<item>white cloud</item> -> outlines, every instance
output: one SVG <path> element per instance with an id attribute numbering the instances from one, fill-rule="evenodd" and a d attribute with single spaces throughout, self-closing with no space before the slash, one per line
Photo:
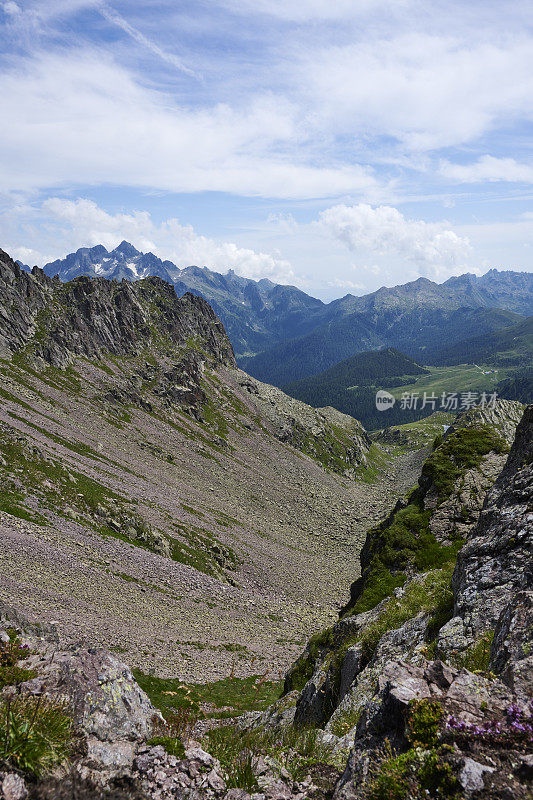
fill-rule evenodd
<path id="1" fill-rule="evenodd" d="M 515 159 L 507 157 L 497 158 L 486 154 L 476 162 L 469 164 L 455 164 L 448 161 L 441 162 L 440 172 L 446 177 L 462 183 L 503 182 L 514 182 L 533 183 L 533 164 L 518 163 Z"/>
<path id="2" fill-rule="evenodd" d="M 11 2 L 4 2 L 2 8 L 4 13 L 10 16 L 16 16 L 21 13 L 21 9 L 15 2 L 9 1 Z"/>
<path id="3" fill-rule="evenodd" d="M 394 137 L 410 150 L 425 151 L 472 141 L 501 124 L 508 126 L 517 120 L 533 119 L 533 72 L 531 68 L 532 37 L 526 35 L 488 42 L 474 36 L 461 38 L 415 32 L 359 41 L 349 45 L 317 48 L 301 57 L 295 73 L 302 94 L 324 126 L 357 141 L 369 136 Z"/>
<path id="4" fill-rule="evenodd" d="M 371 11 L 387 6 L 391 8 L 402 8 L 412 4 L 411 0 L 269 0 L 222 0 L 222 5 L 237 13 L 267 15 L 289 21 L 303 22 L 315 20 L 349 20 Z"/>
<path id="5" fill-rule="evenodd" d="M 179 107 L 171 96 L 141 86 L 128 71 L 99 52 L 68 52 L 46 54 L 17 66 L 0 76 L 0 91 L 4 116 L 9 123 L 0 127 L 0 161 L 5 186 L 26 191 L 50 186 L 114 184 L 155 188 L 175 192 L 222 191 L 254 196 L 297 198 L 333 196 L 341 194 L 374 192 L 376 183 L 369 170 L 356 165 L 316 166 L 303 160 L 300 150 L 303 134 L 299 127 L 296 108 L 291 102 L 267 93 L 234 108 L 222 103 L 206 108 Z"/>
<path id="6" fill-rule="evenodd" d="M 327 282 L 327 286 L 337 289 L 346 290 L 350 292 L 355 291 L 359 293 L 364 293 L 368 290 L 365 284 L 364 284 L 347 279 L 336 278 Z"/>
<path id="7" fill-rule="evenodd" d="M 353 252 L 372 253 L 384 256 L 395 256 L 417 265 L 420 269 L 437 277 L 445 274 L 446 270 L 454 270 L 463 267 L 471 250 L 467 237 L 461 237 L 441 223 L 428 223 L 422 220 L 408 220 L 395 208 L 388 206 L 381 206 L 374 208 L 366 204 L 359 204 L 354 206 L 337 205 L 325 210 L 319 214 L 319 224 L 323 231 L 341 241 Z"/>
<path id="8" fill-rule="evenodd" d="M 0 235 L 8 252 L 26 263 L 42 265 L 80 247 L 102 244 L 110 250 L 125 239 L 142 251 L 150 251 L 183 267 L 193 264 L 224 272 L 231 268 L 241 275 L 258 279 L 264 277 L 283 283 L 290 282 L 294 276 L 290 263 L 275 253 L 258 252 L 227 241 L 220 241 L 198 234 L 191 225 L 183 225 L 176 219 L 168 219 L 159 224 L 154 223 L 149 212 L 139 212 L 110 214 L 89 199 L 67 200 L 50 197 L 37 209 L 21 205 L 0 217 Z"/>

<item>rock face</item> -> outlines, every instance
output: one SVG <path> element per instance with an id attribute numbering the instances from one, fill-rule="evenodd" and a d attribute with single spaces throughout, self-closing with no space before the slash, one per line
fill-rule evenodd
<path id="1" fill-rule="evenodd" d="M 65 285 L 47 276 L 36 267 L 29 275 L 0 250 L 0 348 L 4 353 L 20 351 L 32 338 L 34 355 L 57 367 L 66 367 L 76 355 L 96 359 L 105 352 L 115 355 L 135 354 L 147 348 L 172 351 L 180 347 L 186 348 L 190 339 L 196 339 L 206 357 L 220 364 L 235 365 L 233 351 L 222 325 L 207 302 L 201 298 L 190 294 L 178 299 L 172 286 L 156 276 L 133 284 L 127 281 L 119 282 L 81 277 Z"/>
<path id="2" fill-rule="evenodd" d="M 516 438 L 504 469 L 488 495 L 477 525 L 472 529 L 465 545 L 459 553 L 453 579 L 455 605 L 453 618 L 441 631 L 442 645 L 447 648 L 464 649 L 487 631 L 494 631 L 502 613 L 504 620 L 496 638 L 492 660 L 499 673 L 506 667 L 509 680 L 515 669 L 508 659 L 515 660 L 517 653 L 504 655 L 504 642 L 513 627 L 517 632 L 524 627 L 520 616 L 530 614 L 530 601 L 527 594 L 533 589 L 533 507 L 533 407 L 529 406 L 516 431 Z M 530 646 L 532 639 L 519 643 L 522 650 Z"/>
<path id="3" fill-rule="evenodd" d="M 464 527 L 465 539 L 452 574 L 453 560 L 414 574 L 371 609 L 346 617 L 312 640 L 286 677 L 286 689 L 293 689 L 306 680 L 297 698 L 294 716 L 296 723 L 323 726 L 323 737 L 341 751 L 348 745 L 353 749 L 335 795 L 336 800 L 389 796 L 384 789 L 391 774 L 411 788 L 416 797 L 423 796 L 431 773 L 434 788 L 445 779 L 441 770 L 438 779 L 431 764 L 439 763 L 446 773 L 447 791 L 458 797 L 527 797 L 529 768 L 526 753 L 533 735 L 533 585 L 533 405 L 524 412 L 508 455 L 478 451 L 477 465 L 457 475 L 448 465 L 461 465 L 461 448 L 455 448 L 453 460 L 434 459 L 432 469 L 423 471 L 424 505 L 400 518 L 405 532 L 408 520 L 417 526 L 426 519 L 424 550 L 414 550 L 413 567 L 438 551 L 452 559 L 454 532 L 437 538 L 425 513 L 450 502 L 456 493 L 464 492 L 466 475 L 481 471 L 489 458 L 505 462 L 482 504 L 477 496 L 471 511 L 477 522 Z M 516 405 L 502 405 L 480 423 L 481 409 L 456 422 L 455 430 L 485 430 L 488 423 L 496 425 L 508 441 L 516 418 Z M 420 708 L 425 725 L 432 714 L 435 728 L 430 741 L 423 740 L 425 751 L 417 750 L 416 713 Z M 367 597 L 372 571 L 357 586 L 357 597 Z M 375 552 L 375 530 L 365 558 Z M 485 470 L 483 482 L 476 485 L 486 487 L 490 480 Z M 443 468 L 446 480 L 435 470 L 435 464 Z M 459 441 L 480 443 L 469 435 Z M 454 527 L 454 517 L 448 516 L 448 527 Z M 403 513 L 405 502 L 394 513 Z M 443 487 L 452 494 L 443 497 Z M 435 484 L 427 479 L 436 474 Z"/>
<path id="4" fill-rule="evenodd" d="M 504 748 L 493 747 L 488 740 L 474 748 L 468 746 L 468 738 L 486 738 L 476 731 L 491 730 L 496 719 L 503 736 L 513 729 L 512 714 L 531 721 L 528 705 L 516 706 L 516 697 L 501 681 L 485 679 L 468 671 L 453 669 L 439 661 L 427 662 L 418 667 L 403 661 L 390 661 L 380 675 L 376 692 L 371 702 L 367 705 L 358 725 L 354 746 L 335 792 L 335 800 L 354 800 L 365 797 L 365 785 L 372 784 L 372 770 L 376 771 L 377 750 L 386 739 L 394 750 L 408 752 L 410 731 L 406 723 L 413 705 L 422 701 L 427 709 L 435 708 L 446 722 L 441 738 L 446 744 L 437 749 L 440 768 L 448 767 L 450 775 L 454 774 L 453 784 L 454 797 L 469 797 L 476 790 L 476 798 L 515 797 L 526 798 L 528 789 L 517 773 L 528 763 L 526 754 L 521 752 L 519 734 L 516 749 L 513 753 L 515 772 L 505 775 L 506 785 L 502 788 L 501 773 L 507 766 Z M 415 755 L 413 779 L 417 781 Z M 429 772 L 428 762 L 422 762 Z"/>
<path id="5" fill-rule="evenodd" d="M 426 529 L 426 545 L 433 539 L 433 546 L 455 548 L 464 541 L 478 520 L 487 492 L 504 466 L 516 427 L 523 413 L 523 404 L 499 399 L 493 407 L 475 408 L 460 414 L 446 432 L 441 443 L 428 458 L 423 466 L 417 487 L 404 499 L 400 499 L 391 515 L 369 533 L 361 552 L 362 576 L 351 586 L 351 600 L 344 610 L 355 608 L 379 561 L 381 571 L 386 567 L 392 576 L 398 574 L 411 576 L 420 569 L 416 565 L 416 556 L 408 553 L 409 548 L 417 550 L 414 544 L 409 545 L 405 535 L 420 538 L 421 529 Z M 393 555 L 394 551 L 399 551 L 398 558 Z"/>
<path id="6" fill-rule="evenodd" d="M 270 423 L 273 433 L 281 440 L 301 450 L 320 462 L 328 468 L 352 478 L 356 476 L 355 469 L 360 465 L 365 466 L 371 441 L 363 426 L 355 419 L 331 407 L 314 408 L 285 394 L 275 387 L 260 382 L 242 373 L 238 379 L 240 386 L 248 392 L 261 413 Z"/>

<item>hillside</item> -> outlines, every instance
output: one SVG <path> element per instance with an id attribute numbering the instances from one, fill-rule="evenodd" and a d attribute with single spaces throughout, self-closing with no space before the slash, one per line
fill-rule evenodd
<path id="1" fill-rule="evenodd" d="M 438 366 L 443 365 L 454 365 L 464 363 L 482 363 L 505 367 L 516 367 L 529 366 L 533 359 L 533 315 L 516 324 L 488 334 L 479 335 L 453 345 L 448 345 L 438 350 L 431 358 L 430 363 Z"/>
<path id="2" fill-rule="evenodd" d="M 429 371 L 394 348 L 388 348 L 383 350 L 360 353 L 315 376 L 291 383 L 283 387 L 288 394 L 313 406 L 329 405 L 364 421 L 365 427 L 371 429 L 379 427 L 381 421 L 388 426 L 395 409 L 388 409 L 385 416 L 376 409 L 375 400 L 376 390 L 411 382 L 415 376 L 428 375 Z M 404 422 L 409 421 L 404 411 L 400 418 Z"/>
<path id="3" fill-rule="evenodd" d="M 386 347 L 394 347 L 417 361 L 427 363 L 428 356 L 445 341 L 451 343 L 459 342 L 475 334 L 489 334 L 523 319 L 513 312 L 488 308 L 463 308 L 449 309 L 449 299 L 444 299 L 445 308 L 435 307 L 435 293 L 431 294 L 431 303 L 418 305 L 410 295 L 406 307 L 398 300 L 389 307 L 382 304 L 376 309 L 371 307 L 345 315 L 335 316 L 329 323 L 320 325 L 307 335 L 281 343 L 253 357 L 238 359 L 241 367 L 262 380 L 279 385 L 286 385 L 294 381 L 320 373 L 356 353 Z"/>
<path id="4" fill-rule="evenodd" d="M 80 277 L 64 284 L 36 269 L 30 274 L 0 253 L 0 369 L 2 374 L 0 422 L 0 502 L 2 595 L 46 621 L 61 619 L 60 634 L 62 643 L 83 639 L 123 652 L 133 666 L 196 681 L 268 671 L 273 677 L 286 666 L 305 635 L 336 611 L 367 524 L 391 505 L 391 484 L 408 485 L 420 457 L 409 453 L 376 478 L 374 460 L 379 453 L 357 421 L 331 409 L 315 410 L 247 376 L 235 367 L 233 352 L 222 325 L 206 301 L 189 293 L 178 299 L 173 288 L 159 277 L 132 282 Z"/>

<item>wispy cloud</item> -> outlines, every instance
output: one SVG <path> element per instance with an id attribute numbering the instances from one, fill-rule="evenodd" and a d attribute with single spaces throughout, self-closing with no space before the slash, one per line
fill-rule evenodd
<path id="1" fill-rule="evenodd" d="M 54 185 L 94 185 L 100 183 L 153 188 L 175 192 L 224 191 L 253 196 L 304 198 L 376 191 L 377 183 L 370 169 L 354 164 L 330 165 L 309 163 L 299 152 L 300 142 L 296 109 L 289 103 L 269 94 L 255 97 L 245 107 L 220 104 L 207 108 L 192 109 L 179 106 L 170 95 L 143 87 L 136 82 L 130 72 L 100 52 L 50 53 L 14 66 L 0 75 L 0 90 L 4 113 L 10 124 L 0 127 L 0 158 L 6 187 L 32 190 Z"/>
<path id="2" fill-rule="evenodd" d="M 497 158 L 486 154 L 475 162 L 467 164 L 452 163 L 448 161 L 441 162 L 440 171 L 442 175 L 455 181 L 463 183 L 506 182 L 533 183 L 533 163 L 518 163 L 514 158 L 506 157 Z"/>
<path id="3" fill-rule="evenodd" d="M 121 29 L 135 41 L 169 64 L 186 74 L 192 77 L 199 78 L 195 71 L 190 68 L 178 57 L 162 48 L 155 42 L 129 23 L 125 18 L 106 3 L 100 2 L 98 5 L 98 10 L 107 20 Z"/>

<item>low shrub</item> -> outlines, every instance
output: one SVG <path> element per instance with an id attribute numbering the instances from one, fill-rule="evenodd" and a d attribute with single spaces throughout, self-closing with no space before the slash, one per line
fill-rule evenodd
<path id="1" fill-rule="evenodd" d="M 315 729 L 288 727 L 284 729 L 269 730 L 259 729 L 245 731 L 233 726 L 224 726 L 208 732 L 207 736 L 208 740 L 207 748 L 220 762 L 226 774 L 228 786 L 252 789 L 256 786 L 255 777 L 251 781 L 253 759 L 259 755 L 272 757 L 282 767 L 287 770 L 294 780 L 300 780 L 307 774 L 312 766 L 319 764 L 329 764 L 335 766 L 332 746 L 322 741 L 321 732 Z M 250 779 L 249 788 L 240 782 L 247 774 Z"/>
<path id="2" fill-rule="evenodd" d="M 184 756 L 186 746 L 191 736 L 197 717 L 192 708 L 182 707 L 171 712 L 167 712 L 166 718 L 162 721 L 157 715 L 153 720 L 152 736 L 148 743 L 152 745 L 161 745 L 171 755 L 181 758 Z"/>
<path id="3" fill-rule="evenodd" d="M 430 798 L 434 800 L 451 800 L 459 797 L 459 785 L 452 766 L 447 759 L 451 753 L 451 748 L 444 746 L 438 748 L 426 749 L 417 747 L 399 755 L 392 755 L 390 749 L 376 769 L 363 796 L 368 800 L 426 800 Z"/>
<path id="4" fill-rule="evenodd" d="M 20 667 L 18 662 L 27 658 L 30 654 L 29 648 L 21 643 L 16 635 L 12 635 L 9 642 L 0 642 L 0 690 L 7 686 L 16 685 L 30 679 L 35 675 L 34 671 Z"/>
<path id="5" fill-rule="evenodd" d="M 472 672 L 487 672 L 489 668 L 492 642 L 494 637 L 494 631 L 491 630 L 482 635 L 474 644 L 462 653 L 455 653 L 449 657 L 450 663 L 457 668 L 465 668 Z"/>
<path id="6" fill-rule="evenodd" d="M 433 746 L 437 743 L 443 719 L 443 711 L 439 702 L 425 699 L 411 701 L 409 708 L 407 732 L 408 739 L 413 746 Z"/>

